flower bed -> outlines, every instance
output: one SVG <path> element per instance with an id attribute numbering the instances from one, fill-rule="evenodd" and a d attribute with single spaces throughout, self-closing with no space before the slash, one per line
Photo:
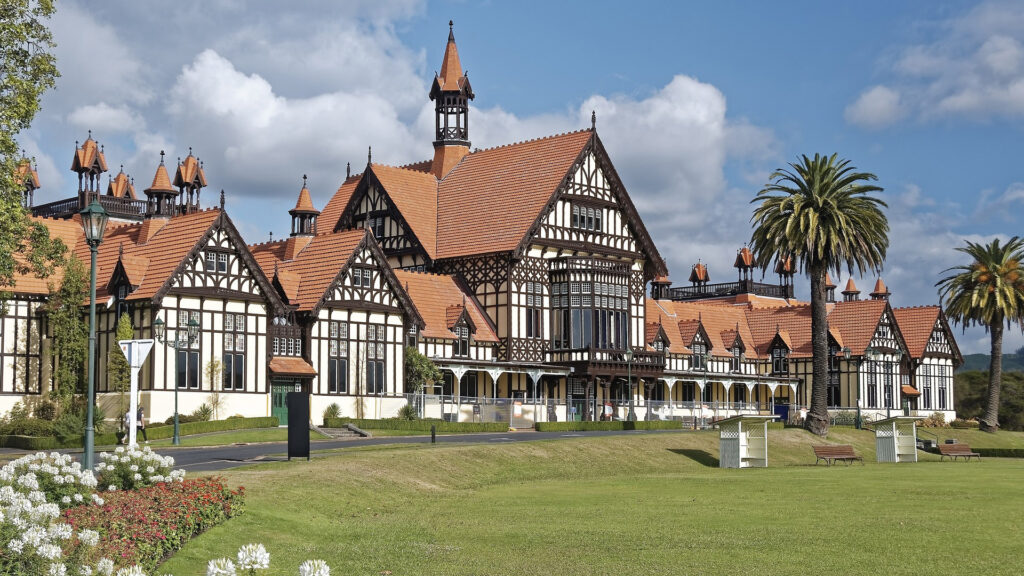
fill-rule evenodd
<path id="1" fill-rule="evenodd" d="M 116 491 L 105 493 L 103 506 L 84 506 L 66 510 L 63 517 L 76 531 L 85 529 L 94 530 L 100 534 L 97 550 L 101 556 L 113 559 L 118 566 L 138 565 L 144 569 L 151 570 L 168 555 L 179 549 L 192 537 L 242 512 L 244 508 L 244 489 L 231 490 L 219 478 L 200 478 L 171 483 L 161 483 L 151 487 L 129 491 Z"/>

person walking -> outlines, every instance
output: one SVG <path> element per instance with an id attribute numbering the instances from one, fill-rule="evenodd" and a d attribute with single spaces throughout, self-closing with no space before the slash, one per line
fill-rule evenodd
<path id="1" fill-rule="evenodd" d="M 137 436 L 140 432 L 146 444 L 148 444 L 148 437 L 145 429 L 144 416 L 144 410 L 140 403 L 138 408 L 136 426 Z"/>

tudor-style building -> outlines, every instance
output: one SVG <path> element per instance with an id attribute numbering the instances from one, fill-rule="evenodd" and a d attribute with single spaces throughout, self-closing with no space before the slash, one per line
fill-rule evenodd
<path id="1" fill-rule="evenodd" d="M 74 215 L 95 197 L 114 218 L 100 249 L 98 384 L 102 396 L 108 392 L 105 364 L 119 313 L 130 314 L 137 337 L 151 337 L 158 317 L 172 334 L 194 319 L 200 323 L 200 338 L 178 350 L 169 341 L 158 346 L 142 376 L 143 403 L 153 419 L 170 416 L 176 387 L 186 414 L 217 390 L 227 396 L 222 414 L 275 415 L 286 421 L 285 392 L 308 391 L 314 419 L 333 402 L 348 416 L 387 417 L 411 400 L 427 415 L 464 420 L 483 418 L 531 420 L 626 418 L 631 402 L 639 418 L 690 418 L 694 423 L 745 412 L 797 413 L 810 400 L 810 305 L 794 300 L 794 265 L 788 257 L 776 262 L 777 284 L 755 282 L 749 248 L 736 253 L 737 281 L 712 284 L 710 265 L 699 261 L 690 271 L 690 286 L 673 287 L 665 265 L 597 133 L 595 116 L 587 129 L 481 150 L 471 148 L 469 118 L 474 95 L 450 29 L 442 65 L 427 96 L 436 104 L 433 158 L 398 167 L 373 162 L 372 152 L 362 173 L 346 172 L 344 181 L 320 213 L 313 205 L 305 180 L 291 216 L 291 234 L 286 240 L 246 246 L 222 207 L 200 210 L 200 193 L 207 184 L 202 163 L 189 151 L 171 179 L 162 159 L 143 200 L 123 170 L 100 192 L 100 178 L 108 169 L 102 146 L 90 137 L 76 149 L 71 168 L 79 177 L 78 193 L 70 198 L 34 207 L 38 176 L 23 163 L 24 203 L 81 256 L 89 255 Z M 953 412 L 952 371 L 961 359 L 945 318 L 937 307 L 893 309 L 880 279 L 869 300 L 861 300 L 851 278 L 839 303 L 829 278 L 830 409 L 844 411 L 858 406 L 877 415 L 901 409 L 904 398 L 917 413 Z M 13 306 L 0 324 L 0 409 L 49 387 L 45 317 L 40 314 L 47 281 L 19 277 Z M 422 390 L 407 390 L 404 375 L 405 346 L 415 346 L 444 370 L 445 378 Z M 207 382 L 203 370 L 215 358 L 226 367 L 216 382 Z"/>

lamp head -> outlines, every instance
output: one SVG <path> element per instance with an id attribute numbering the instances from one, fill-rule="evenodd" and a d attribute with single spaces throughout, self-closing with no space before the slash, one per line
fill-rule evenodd
<path id="1" fill-rule="evenodd" d="M 95 197 L 90 204 L 79 213 L 82 220 L 82 224 L 87 242 L 92 246 L 98 245 L 102 241 L 105 228 L 109 218 L 107 213 L 99 203 Z"/>
<path id="2" fill-rule="evenodd" d="M 625 358 L 627 362 L 631 362 L 634 356 L 634 352 L 633 352 L 632 348 L 628 347 L 627 348 L 625 352 Z"/>
<path id="3" fill-rule="evenodd" d="M 163 320 L 158 317 L 153 324 L 153 329 L 155 337 L 159 342 L 163 343 L 165 335 L 165 324 Z"/>
<path id="4" fill-rule="evenodd" d="M 195 318 L 191 318 L 187 325 L 187 332 L 188 342 L 191 344 L 195 342 L 198 336 L 200 327 L 199 323 Z"/>
<path id="5" fill-rule="evenodd" d="M 841 352 L 845 360 L 850 360 L 852 354 L 852 350 L 847 346 L 844 346 L 841 350 Z"/>

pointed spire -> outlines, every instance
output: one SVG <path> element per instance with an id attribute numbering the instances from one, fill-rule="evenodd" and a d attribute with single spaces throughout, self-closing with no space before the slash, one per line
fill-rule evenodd
<path id="1" fill-rule="evenodd" d="M 592 110 L 591 120 L 592 124 L 592 131 L 596 131 L 596 111 Z"/>
<path id="2" fill-rule="evenodd" d="M 346 179 L 347 179 L 351 177 L 351 163 L 347 161 L 346 166 Z"/>
<path id="3" fill-rule="evenodd" d="M 369 166 L 372 162 L 372 146 L 368 146 L 367 166 L 368 164 Z"/>
<path id="4" fill-rule="evenodd" d="M 221 189 L 220 194 L 220 209 L 223 211 L 225 207 L 225 193 L 224 189 Z"/>
<path id="5" fill-rule="evenodd" d="M 118 254 L 119 260 L 122 259 L 124 252 L 124 245 L 122 240 L 119 245 L 119 249 Z"/>
<path id="6" fill-rule="evenodd" d="M 887 301 L 891 294 L 881 277 L 879 277 L 876 282 L 873 290 L 870 294 L 871 298 L 877 300 L 882 299 Z"/>

